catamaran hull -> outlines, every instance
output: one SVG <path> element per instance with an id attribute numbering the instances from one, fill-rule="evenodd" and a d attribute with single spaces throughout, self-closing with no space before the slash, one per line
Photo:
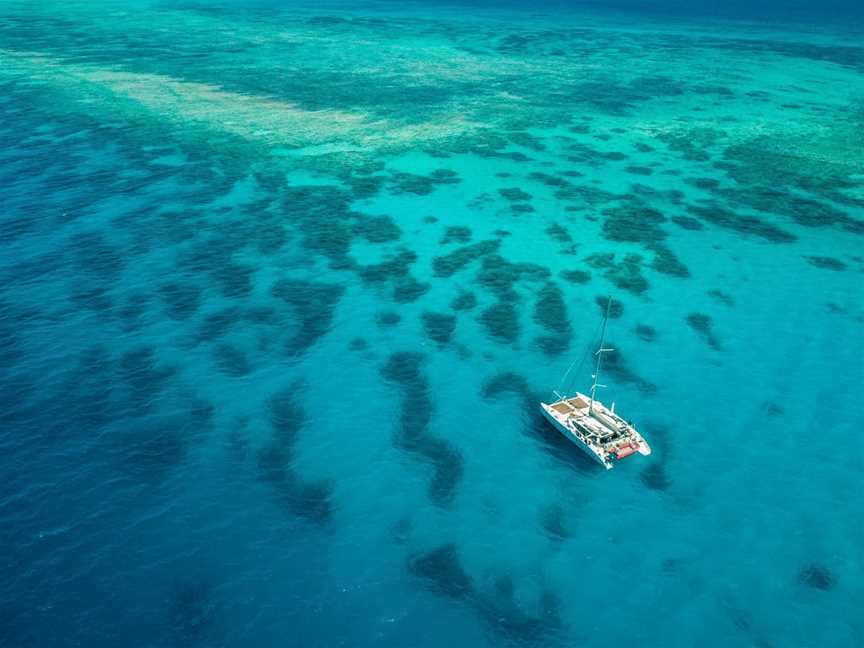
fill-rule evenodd
<path id="1" fill-rule="evenodd" d="M 600 457 L 569 430 L 546 409 L 546 407 L 541 406 L 541 410 L 544 416 L 562 435 L 579 448 L 588 456 L 608 470 L 612 468 L 612 465 L 603 461 Z"/>

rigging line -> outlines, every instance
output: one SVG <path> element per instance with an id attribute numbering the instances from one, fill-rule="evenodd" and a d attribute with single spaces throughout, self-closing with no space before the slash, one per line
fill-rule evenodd
<path id="1" fill-rule="evenodd" d="M 568 388 L 569 384 L 566 381 L 577 362 L 578 359 L 579 365 L 574 375 L 579 375 L 584 365 L 587 358 L 592 354 L 593 342 L 598 336 L 602 322 L 596 326 L 597 327 L 594 334 L 591 339 L 592 341 L 586 346 L 581 359 L 578 358 L 574 359 L 563 376 L 558 387 L 558 392 L 563 395 L 562 388 Z M 567 389 L 567 393 L 571 390 Z"/>

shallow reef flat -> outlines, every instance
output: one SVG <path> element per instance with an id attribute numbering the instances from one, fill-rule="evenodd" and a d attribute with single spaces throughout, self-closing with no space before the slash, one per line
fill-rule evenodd
<path id="1" fill-rule="evenodd" d="M 860 455 L 850 451 L 860 437 L 864 309 L 864 37 L 847 23 L 764 24 L 589 10 L 345 3 L 5 2 L 0 7 L 0 393 L 0 536 L 11 551 L 0 568 L 0 645 L 50 645 L 58 634 L 85 645 L 274 645 L 289 635 L 302 645 L 810 645 L 859 646 Z M 612 295 L 606 391 L 655 448 L 650 460 L 630 459 L 606 475 L 545 423 L 536 404 L 554 388 L 587 389 L 591 355 L 608 295 Z M 813 406 L 814 398 L 834 414 L 828 430 Z"/>

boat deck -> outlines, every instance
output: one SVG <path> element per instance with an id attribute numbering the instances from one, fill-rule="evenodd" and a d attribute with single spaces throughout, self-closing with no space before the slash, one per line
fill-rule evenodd
<path id="1" fill-rule="evenodd" d="M 589 403 L 580 397 L 579 396 L 560 401 L 551 405 L 552 409 L 553 409 L 560 414 L 567 414 L 575 411 L 582 410 L 589 407 Z"/>

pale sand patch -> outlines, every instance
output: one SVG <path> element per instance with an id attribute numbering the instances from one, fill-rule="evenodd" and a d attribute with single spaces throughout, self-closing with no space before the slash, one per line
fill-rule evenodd
<path id="1" fill-rule="evenodd" d="M 337 109 L 307 110 L 292 102 L 254 95 L 231 92 L 214 85 L 180 80 L 169 76 L 99 68 L 67 62 L 38 53 L 0 50 L 0 63 L 7 74 L 16 70 L 86 102 L 88 110 L 124 110 L 134 105 L 157 118 L 225 133 L 270 146 L 305 147 L 337 142 L 360 147 L 403 148 L 429 143 L 460 134 L 480 126 L 457 113 L 418 123 L 409 123 L 371 118 L 368 114 Z"/>

